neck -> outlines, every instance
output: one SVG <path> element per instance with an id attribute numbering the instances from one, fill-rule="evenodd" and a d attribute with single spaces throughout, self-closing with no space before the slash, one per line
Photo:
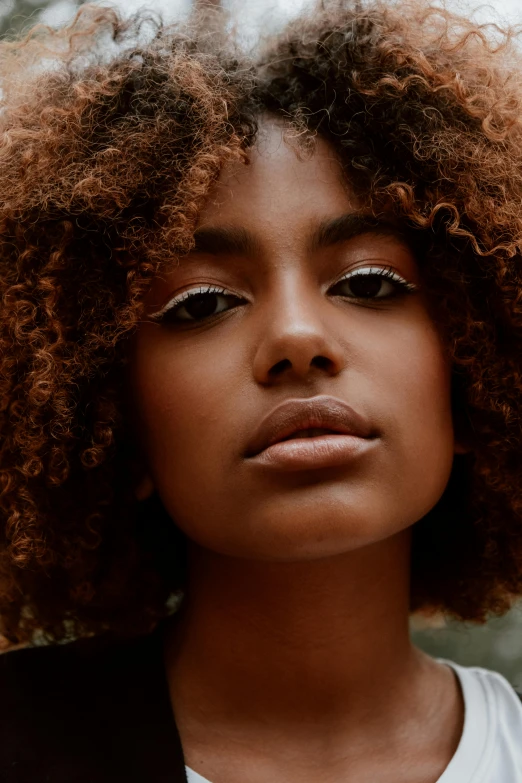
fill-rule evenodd
<path id="1" fill-rule="evenodd" d="M 207 716 L 223 710 L 243 721 L 261 716 L 266 721 L 276 709 L 279 722 L 283 714 L 289 719 L 334 719 L 350 706 L 353 714 L 380 694 L 400 689 L 400 682 L 411 681 L 412 671 L 419 666 L 419 656 L 410 644 L 408 630 L 410 537 L 408 531 L 357 551 L 319 560 L 289 563 L 257 562 L 225 557 L 193 545 L 190 550 L 188 595 L 178 619 L 174 622 L 166 650 L 167 673 L 176 702 L 198 703 Z"/>

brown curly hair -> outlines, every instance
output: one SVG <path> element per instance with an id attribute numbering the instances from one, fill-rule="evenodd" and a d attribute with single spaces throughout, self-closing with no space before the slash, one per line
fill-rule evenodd
<path id="1" fill-rule="evenodd" d="M 449 484 L 438 506 L 414 526 L 412 609 L 440 609 L 463 619 L 482 621 L 489 612 L 503 612 L 522 591 L 522 272 L 519 255 L 522 232 L 521 64 L 513 33 L 483 27 L 417 0 L 387 7 L 380 2 L 325 1 L 265 50 L 255 67 L 223 52 L 211 52 L 209 42 L 143 17 L 124 22 L 114 11 L 85 6 L 71 26 L 57 33 L 37 27 L 24 41 L 0 44 L 1 115 L 0 164 L 0 630 L 11 643 L 30 641 L 37 629 L 53 640 L 106 630 L 122 635 L 147 631 L 167 612 L 166 599 L 184 583 L 184 540 L 156 498 L 141 504 L 133 498 L 133 445 L 126 408 L 126 358 L 129 338 L 139 321 L 143 296 L 162 264 L 172 263 L 190 249 L 198 211 L 225 162 L 243 158 L 256 137 L 256 117 L 267 111 L 286 118 L 309 138 L 319 133 L 335 146 L 347 177 L 373 212 L 392 211 L 414 238 L 433 311 L 453 364 L 453 397 L 456 427 L 472 448 L 471 454 L 457 457 Z"/>

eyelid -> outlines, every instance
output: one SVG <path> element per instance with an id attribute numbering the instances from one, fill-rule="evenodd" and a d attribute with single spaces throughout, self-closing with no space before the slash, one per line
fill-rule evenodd
<path id="1" fill-rule="evenodd" d="M 418 289 L 418 285 L 410 282 L 397 272 L 392 266 L 386 265 L 379 265 L 370 263 L 353 268 L 342 275 L 331 287 L 336 285 L 343 281 L 356 276 L 373 275 L 379 275 L 402 285 L 408 290 L 413 291 Z"/>
<path id="2" fill-rule="evenodd" d="M 184 290 L 170 298 L 169 300 L 159 311 L 149 314 L 148 318 L 154 321 L 160 321 L 166 313 L 180 305 L 194 295 L 203 294 L 218 294 L 230 296 L 238 296 L 237 294 L 222 287 L 214 284 L 200 284 Z"/>

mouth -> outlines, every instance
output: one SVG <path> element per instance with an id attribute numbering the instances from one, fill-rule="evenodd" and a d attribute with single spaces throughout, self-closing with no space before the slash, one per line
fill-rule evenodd
<path id="1" fill-rule="evenodd" d="M 250 463 L 285 470 L 294 470 L 333 466 L 345 464 L 367 449 L 374 442 L 376 433 L 368 420 L 343 401 L 326 395 L 322 395 L 313 398 L 288 400 L 278 406 L 263 419 L 245 454 Z"/>
<path id="2" fill-rule="evenodd" d="M 299 430 L 293 433 L 277 442 L 284 442 L 293 439 L 307 438 L 318 437 L 326 435 L 337 435 L 340 433 L 334 430 L 316 427 L 317 428 L 311 428 Z"/>
<path id="3" fill-rule="evenodd" d="M 249 464 L 273 471 L 285 472 L 306 471 L 328 468 L 346 467 L 355 462 L 375 446 L 376 439 L 365 438 L 324 430 L 315 429 L 307 431 L 314 435 L 300 435 L 296 434 L 271 445 L 249 460 Z"/>

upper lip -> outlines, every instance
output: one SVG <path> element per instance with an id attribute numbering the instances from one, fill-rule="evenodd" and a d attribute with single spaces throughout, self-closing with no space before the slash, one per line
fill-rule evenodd
<path id="1" fill-rule="evenodd" d="M 263 418 L 254 436 L 248 446 L 246 456 L 251 457 L 258 454 L 270 446 L 283 440 L 300 430 L 314 428 L 321 428 L 333 431 L 340 434 L 346 434 L 363 438 L 372 437 L 375 433 L 367 420 L 342 400 L 329 396 L 322 395 L 311 398 L 305 399 L 289 399 L 279 405 Z"/>

